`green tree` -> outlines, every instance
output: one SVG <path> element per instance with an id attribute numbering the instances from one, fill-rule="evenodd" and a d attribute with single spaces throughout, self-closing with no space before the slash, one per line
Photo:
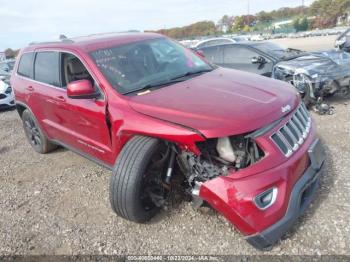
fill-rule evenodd
<path id="1" fill-rule="evenodd" d="M 338 17 L 342 16 L 348 12 L 349 12 L 350 8 L 350 0 L 320 0 L 313 2 L 313 3 L 310 7 L 310 14 L 318 17 L 317 22 L 316 20 L 317 24 L 321 27 L 327 27 L 336 25 L 336 24 Z"/>
<path id="2" fill-rule="evenodd" d="M 307 31 L 309 28 L 309 23 L 306 17 L 303 17 L 299 22 L 299 31 Z"/>
<path id="3" fill-rule="evenodd" d="M 245 25 L 243 29 L 244 30 L 242 31 L 247 33 L 251 31 L 251 29 L 249 25 Z"/>
<path id="4" fill-rule="evenodd" d="M 234 19 L 234 17 L 232 16 L 225 15 L 219 20 L 218 24 L 218 27 L 220 31 L 224 31 L 225 30 L 226 32 L 230 32 L 231 31 Z"/>
<path id="5" fill-rule="evenodd" d="M 298 32 L 299 32 L 300 24 L 300 18 L 295 18 L 292 23 L 294 29 Z"/>
<path id="6" fill-rule="evenodd" d="M 234 32 L 241 32 L 243 30 L 244 26 L 244 18 L 243 16 L 240 16 L 236 17 L 234 22 L 233 29 Z"/>
<path id="7" fill-rule="evenodd" d="M 309 27 L 309 23 L 306 17 L 301 18 L 299 17 L 293 20 L 293 25 L 294 29 L 298 32 L 303 31 L 307 31 Z"/>

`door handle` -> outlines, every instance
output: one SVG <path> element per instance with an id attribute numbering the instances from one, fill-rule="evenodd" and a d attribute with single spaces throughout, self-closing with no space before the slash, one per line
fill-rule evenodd
<path id="1" fill-rule="evenodd" d="M 58 96 L 57 99 L 58 100 L 62 102 L 65 102 L 66 100 L 64 96 Z"/>
<path id="2" fill-rule="evenodd" d="M 26 89 L 31 92 L 35 91 L 33 90 L 35 89 L 31 86 L 28 86 Z"/>

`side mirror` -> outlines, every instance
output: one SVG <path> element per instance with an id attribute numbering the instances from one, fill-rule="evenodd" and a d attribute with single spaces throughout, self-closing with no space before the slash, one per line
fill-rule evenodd
<path id="1" fill-rule="evenodd" d="M 253 65 L 254 64 L 264 64 L 266 63 L 266 59 L 264 57 L 260 56 L 256 57 L 253 57 L 251 61 Z"/>
<path id="2" fill-rule="evenodd" d="M 95 91 L 94 86 L 93 88 L 92 83 L 88 80 L 77 80 L 79 81 L 74 81 L 68 84 L 67 87 L 67 96 L 72 99 L 91 99 L 96 98 L 100 95 L 99 92 Z"/>

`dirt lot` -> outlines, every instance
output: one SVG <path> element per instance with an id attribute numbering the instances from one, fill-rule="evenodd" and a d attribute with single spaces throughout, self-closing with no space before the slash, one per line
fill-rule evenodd
<path id="1" fill-rule="evenodd" d="M 110 209 L 108 198 L 108 187 L 110 172 L 67 150 L 61 149 L 47 155 L 40 155 L 34 152 L 26 141 L 19 118 L 16 111 L 0 112 L 0 158 L 1 162 L 0 173 L 0 255 L 21 254 L 190 254 L 224 255 L 229 254 L 262 254 L 246 243 L 242 236 L 229 225 L 221 216 L 210 210 L 194 211 L 188 202 L 178 203 L 168 211 L 164 211 L 147 225 L 138 225 L 119 218 Z M 350 254 L 350 203 L 350 118 L 350 99 L 335 98 L 330 99 L 336 110 L 333 116 L 313 115 L 318 124 L 319 135 L 327 146 L 328 159 L 321 185 L 316 201 L 289 234 L 285 240 L 280 242 L 274 249 L 266 254 Z"/>
<path id="2" fill-rule="evenodd" d="M 338 36 L 322 36 L 318 37 L 312 37 L 304 39 L 305 38 L 301 38 L 293 39 L 289 38 L 270 40 L 287 48 L 293 48 L 302 50 L 307 51 L 323 50 L 327 50 L 333 48 L 334 48 L 335 41 L 337 37 Z"/>

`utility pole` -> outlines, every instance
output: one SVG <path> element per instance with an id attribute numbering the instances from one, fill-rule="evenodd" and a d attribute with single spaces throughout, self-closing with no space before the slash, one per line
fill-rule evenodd
<path id="1" fill-rule="evenodd" d="M 250 26 L 250 0 L 247 0 L 247 7 L 248 21 L 248 26 Z"/>

